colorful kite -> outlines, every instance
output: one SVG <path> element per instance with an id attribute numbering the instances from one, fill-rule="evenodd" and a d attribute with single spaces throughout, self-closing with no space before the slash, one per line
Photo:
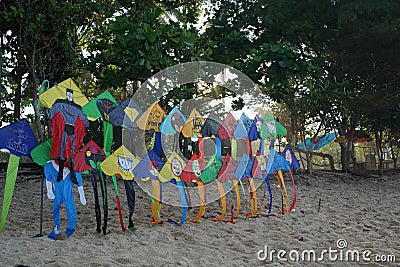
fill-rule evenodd
<path id="1" fill-rule="evenodd" d="M 203 158 L 201 158 L 198 154 L 194 153 L 191 157 L 187 163 L 186 167 L 184 168 L 180 177 L 181 181 L 185 182 L 186 183 L 194 183 L 201 182 L 200 176 L 202 171 L 205 167 L 205 164 Z"/>
<path id="2" fill-rule="evenodd" d="M 52 139 L 45 140 L 47 141 L 41 143 L 31 150 L 30 154 L 33 161 L 40 166 L 44 166 L 47 162 L 51 160 L 50 156 L 50 152 L 52 145 Z"/>
<path id="3" fill-rule="evenodd" d="M 45 91 L 39 95 L 40 102 L 42 103 L 44 107 L 50 109 L 57 100 L 68 100 L 67 91 L 72 91 L 73 99 L 74 103 L 81 107 L 87 104 L 88 100 L 85 95 L 83 95 L 81 91 L 71 78 L 70 78 L 50 88 L 49 90 Z"/>
<path id="4" fill-rule="evenodd" d="M 148 131 L 153 131 L 160 132 L 160 126 L 162 122 L 166 116 L 165 112 L 157 102 L 154 102 L 137 120 L 136 122 L 138 127 L 143 130 Z"/>
<path id="5" fill-rule="evenodd" d="M 114 176 L 117 174 L 121 175 L 124 182 L 126 192 L 129 211 L 129 221 L 128 230 L 136 230 L 136 227 L 134 226 L 132 218 L 134 210 L 135 204 L 135 193 L 133 185 L 133 170 L 140 160 L 133 155 L 124 145 L 122 145 L 100 164 L 102 171 L 106 174 L 110 176 Z M 117 201 L 118 208 L 120 211 L 120 202 L 118 196 Z M 122 216 L 120 216 L 120 221 L 122 227 L 123 225 Z"/>
<path id="6" fill-rule="evenodd" d="M 229 112 L 226 116 L 218 132 L 218 137 L 221 139 L 229 139 L 234 137 L 234 133 L 238 122 L 231 112 Z"/>
<path id="7" fill-rule="evenodd" d="M 70 166 L 71 172 L 71 180 L 77 183 L 73 166 L 74 162 L 74 157 L 81 145 L 86 132 L 86 127 L 89 127 L 89 123 L 86 117 L 80 108 L 89 101 L 86 98 L 71 79 L 67 79 L 67 80 L 51 88 L 43 93 L 39 96 L 40 100 L 45 107 L 49 108 L 49 118 L 51 119 L 52 141 L 52 147 L 50 153 L 50 159 L 57 159 L 60 166 L 58 180 L 62 181 L 62 174 L 64 166 L 64 162 L 68 159 L 70 159 L 66 166 Z"/>
<path id="8" fill-rule="evenodd" d="M 252 122 L 252 123 L 249 129 L 248 135 L 249 139 L 251 142 L 256 140 L 259 139 L 260 139 L 260 133 L 261 127 L 263 123 L 263 120 L 257 115 L 256 115 Z"/>
<path id="9" fill-rule="evenodd" d="M 20 157 L 25 156 L 30 157 L 31 150 L 39 144 L 26 118 L 21 120 L 0 128 L 0 149 L 4 152 L 10 153 L 6 175 L 6 179 L 0 221 L 0 234 L 6 222 L 6 221 L 14 190 L 15 183 L 17 176 Z"/>
<path id="10" fill-rule="evenodd" d="M 202 127 L 201 128 L 200 133 L 202 137 L 214 137 L 214 138 L 218 136 L 218 132 L 222 124 L 222 122 L 219 118 L 215 112 L 211 112 L 205 121 Z"/>
<path id="11" fill-rule="evenodd" d="M 222 166 L 222 163 L 214 154 L 208 161 L 205 167 L 201 173 L 200 176 L 201 181 L 205 184 L 211 183 L 213 181 L 217 180 L 219 172 Z"/>
<path id="12" fill-rule="evenodd" d="M 161 186 L 159 178 L 159 173 L 163 167 L 164 164 L 159 155 L 152 150 L 146 154 L 133 170 L 133 174 L 135 178 L 139 179 L 146 180 L 150 179 L 152 184 L 152 192 L 145 192 L 150 196 L 152 201 L 151 208 L 153 216 L 153 220 L 152 224 L 160 224 L 164 223 L 158 219 L 160 219 L 160 213 L 162 205 L 161 204 Z"/>
<path id="13" fill-rule="evenodd" d="M 274 140 L 279 136 L 286 136 L 287 131 L 285 127 L 283 126 L 277 121 L 269 114 L 267 113 L 264 118 L 263 121 L 260 132 L 260 138 L 263 139 L 269 139 Z"/>
<path id="14" fill-rule="evenodd" d="M 203 125 L 205 121 L 202 115 L 194 108 L 191 112 L 188 118 L 181 131 L 184 137 L 189 138 L 197 136 L 197 137 L 201 137 L 201 130 Z"/>
<path id="15" fill-rule="evenodd" d="M 168 115 L 163 121 L 160 126 L 160 130 L 162 134 L 166 134 L 167 135 L 180 133 L 186 121 L 185 117 L 177 107 L 174 107 Z"/>
<path id="16" fill-rule="evenodd" d="M 140 108 L 132 98 L 128 98 L 122 102 L 120 106 L 117 107 L 117 109 L 122 108 L 125 114 L 125 115 L 122 122 L 121 122 L 117 120 L 114 123 L 119 124 L 131 131 L 138 129 L 136 121 L 143 113 L 142 109 Z"/>
<path id="17" fill-rule="evenodd" d="M 313 150 L 317 150 L 323 147 L 332 141 L 336 139 L 337 135 L 335 132 L 333 132 L 328 134 L 316 137 L 314 145 Z M 306 150 L 308 151 L 312 151 L 312 140 L 313 139 L 309 138 L 305 140 L 306 142 Z M 302 142 L 298 144 L 298 148 L 302 150 L 304 150 L 304 146 Z"/>
<path id="18" fill-rule="evenodd" d="M 290 147 L 291 146 L 287 145 L 286 146 L 282 153 L 281 154 L 290 164 L 290 168 L 299 170 L 300 168 L 300 164 L 294 153 Z"/>
<path id="19" fill-rule="evenodd" d="M 247 139 L 250 137 L 248 137 L 251 125 L 252 125 L 252 121 L 249 118 L 245 113 L 242 113 L 234 132 L 234 138 L 237 139 L 243 139 L 243 138 Z"/>
<path id="20" fill-rule="evenodd" d="M 82 109 L 85 115 L 92 120 L 101 119 L 103 122 L 103 149 L 106 157 L 110 156 L 113 139 L 113 125 L 114 121 L 124 121 L 125 113 L 120 109 L 118 109 L 118 102 L 114 98 L 108 91 L 105 91 L 96 97 L 85 105 Z M 119 198 L 117 181 L 115 175 L 112 175 L 112 179 L 114 187 L 116 194 L 117 203 L 119 203 Z M 118 206 L 118 211 L 122 230 L 125 231 L 125 226 L 123 225 L 122 212 L 119 204 Z"/>
<path id="21" fill-rule="evenodd" d="M 103 202 L 103 209 L 104 221 L 102 231 L 103 229 L 103 234 L 107 234 L 108 207 L 107 198 L 106 180 L 104 178 L 103 173 L 101 170 L 100 165 L 106 158 L 104 153 L 102 149 L 91 139 L 77 154 L 75 157 L 75 170 L 80 172 L 89 171 L 90 176 L 94 194 L 96 223 L 97 223 L 96 231 L 99 233 L 101 232 L 101 217 L 100 204 L 98 195 L 97 180 L 100 179 L 100 184 Z"/>

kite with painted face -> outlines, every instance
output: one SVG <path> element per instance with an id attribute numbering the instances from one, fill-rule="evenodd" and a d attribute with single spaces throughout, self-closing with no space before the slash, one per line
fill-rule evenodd
<path id="1" fill-rule="evenodd" d="M 136 123 L 139 128 L 146 131 L 151 131 L 160 132 L 160 126 L 166 116 L 165 112 L 157 102 L 155 102 L 137 119 Z"/>
<path id="2" fill-rule="evenodd" d="M 177 107 L 174 107 L 171 111 L 163 121 L 160 126 L 160 130 L 162 134 L 176 134 L 180 132 L 186 121 L 185 117 Z"/>
<path id="3" fill-rule="evenodd" d="M 101 163 L 101 170 L 106 174 L 112 176 L 117 174 L 121 175 L 124 182 L 126 192 L 127 200 L 129 211 L 129 221 L 128 230 L 136 230 L 136 227 L 134 226 L 132 218 L 135 206 L 135 193 L 133 185 L 133 170 L 140 160 L 136 157 L 123 145 L 122 145 L 107 158 Z M 120 202 L 118 196 L 117 201 L 118 208 L 120 211 Z M 120 217 L 121 226 L 123 225 L 122 221 L 122 217 Z"/>
<path id="4" fill-rule="evenodd" d="M 158 153 L 154 152 L 153 149 L 146 154 L 136 166 L 133 170 L 133 174 L 135 178 L 139 179 L 146 180 L 150 179 L 152 184 L 152 190 L 151 194 L 147 192 L 152 199 L 151 208 L 153 216 L 153 224 L 163 224 L 160 220 L 160 213 L 162 205 L 161 204 L 161 186 L 159 178 L 159 174 L 162 169 L 164 164 L 160 157 Z"/>
<path id="5" fill-rule="evenodd" d="M 184 137 L 188 138 L 196 136 L 201 138 L 201 129 L 205 121 L 202 115 L 194 108 L 191 112 L 188 119 L 186 121 L 181 131 Z"/>

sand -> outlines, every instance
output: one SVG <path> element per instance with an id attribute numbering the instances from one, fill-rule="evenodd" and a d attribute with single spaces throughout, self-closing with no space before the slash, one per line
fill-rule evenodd
<path id="1" fill-rule="evenodd" d="M 400 175 L 396 174 L 379 177 L 375 175 L 363 177 L 325 172 L 316 172 L 311 178 L 304 174 L 295 175 L 297 186 L 297 203 L 294 211 L 281 218 L 273 217 L 245 218 L 246 203 L 242 192 L 242 209 L 234 224 L 203 219 L 197 223 L 187 222 L 180 227 L 167 223 L 161 226 L 151 224 L 150 200 L 142 190 L 135 184 L 136 194 L 136 209 L 134 215 L 134 220 L 138 230 L 121 232 L 115 201 L 115 195 L 110 181 L 108 186 L 109 206 L 108 234 L 96 233 L 95 222 L 93 191 L 88 177 L 84 177 L 84 185 L 87 202 L 86 207 L 80 204 L 76 188 L 74 189 L 78 214 L 78 223 L 76 232 L 69 239 L 62 235 L 59 240 L 53 241 L 47 237 L 53 226 L 50 201 L 45 194 L 43 218 L 43 237 L 32 237 L 39 233 L 40 197 L 40 178 L 18 176 L 15 191 L 6 225 L 0 236 L 0 266 L 15 266 L 19 265 L 32 266 L 260 266 L 272 263 L 277 266 L 295 265 L 300 266 L 318 266 L 322 263 L 340 266 L 354 266 L 367 264 L 371 266 L 400 266 L 400 209 L 399 205 L 400 189 Z M 163 221 L 180 218 L 181 212 L 179 207 L 164 205 L 161 211 Z M 118 180 L 124 223 L 128 224 L 128 210 L 123 182 Z M 358 250 L 361 260 L 354 262 L 340 261 L 339 253 L 345 254 L 349 250 Z M 307 251 L 304 260 L 295 261 L 297 251 L 301 254 L 305 250 L 315 250 L 318 259 L 313 262 L 307 259 Z M 274 211 L 278 209 L 281 200 L 278 193 L 276 179 L 271 179 L 274 192 Z M 213 215 L 220 210 L 219 201 L 208 204 L 206 216 Z M 393 260 L 390 255 L 396 256 L 395 262 L 388 263 L 376 262 L 376 256 L 386 256 L 386 260 Z M 290 181 L 290 175 L 285 177 L 291 203 L 293 191 Z M 326 253 L 321 260 L 321 251 L 330 249 L 337 250 L 330 259 Z M 65 231 L 66 223 L 65 208 L 61 210 L 62 222 L 61 229 Z M 276 253 L 269 259 L 270 250 L 287 252 L 278 259 Z M 0 178 L 0 196 L 2 199 L 4 187 L 4 178 Z M 337 240 L 347 243 L 347 247 L 338 249 Z M 264 187 L 259 187 L 258 198 L 262 201 Z M 370 249 L 372 254 L 363 259 L 361 254 Z M 189 211 L 189 217 L 193 217 L 198 209 L 194 208 Z"/>

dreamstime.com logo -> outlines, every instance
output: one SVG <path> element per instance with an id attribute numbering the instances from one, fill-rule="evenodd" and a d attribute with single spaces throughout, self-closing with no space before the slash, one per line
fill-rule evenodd
<path id="1" fill-rule="evenodd" d="M 375 254 L 370 250 L 349 249 L 348 246 L 347 240 L 343 239 L 338 239 L 335 248 L 329 247 L 328 249 L 316 250 L 312 249 L 306 250 L 282 250 L 271 249 L 265 244 L 264 249 L 262 249 L 257 252 L 257 258 L 262 261 L 272 262 L 274 261 L 313 262 L 366 262 L 394 263 L 396 260 L 396 255 L 391 255 Z"/>

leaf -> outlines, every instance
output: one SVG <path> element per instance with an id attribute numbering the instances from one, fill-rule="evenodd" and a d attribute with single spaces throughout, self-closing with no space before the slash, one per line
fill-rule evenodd
<path id="1" fill-rule="evenodd" d="M 258 55 L 259 56 L 255 56 L 254 59 L 256 62 L 260 62 L 262 60 L 262 56 Z"/>
<path id="2" fill-rule="evenodd" d="M 288 66 L 287 65 L 285 61 L 279 61 L 279 65 L 284 68 Z"/>
<path id="3" fill-rule="evenodd" d="M 272 45 L 271 47 L 271 51 L 274 52 L 278 52 L 280 50 L 280 46 L 278 45 Z"/>
<path id="4" fill-rule="evenodd" d="M 145 65 L 147 69 L 147 70 L 151 70 L 151 66 L 150 61 L 147 60 L 145 64 Z"/>
<path id="5" fill-rule="evenodd" d="M 171 38 L 171 40 L 175 43 L 179 43 L 180 42 L 180 38 Z"/>

